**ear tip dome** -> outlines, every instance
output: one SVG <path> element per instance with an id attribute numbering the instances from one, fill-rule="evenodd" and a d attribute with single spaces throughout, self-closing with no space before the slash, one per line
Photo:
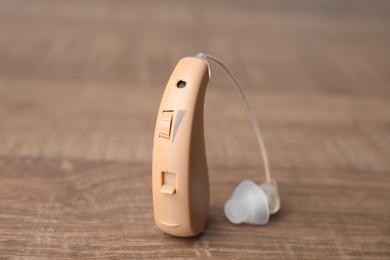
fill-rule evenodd
<path id="1" fill-rule="evenodd" d="M 246 210 L 242 203 L 239 199 L 235 198 L 231 198 L 230 200 L 226 202 L 224 208 L 225 214 L 229 221 L 235 224 L 239 224 L 245 222 L 247 215 Z"/>
<path id="2" fill-rule="evenodd" d="M 268 223 L 270 213 L 269 206 L 269 200 L 268 196 L 265 191 L 253 182 L 247 180 L 242 182 L 238 185 L 234 191 L 231 199 L 225 203 L 224 210 L 225 210 L 225 214 L 229 221 L 235 224 L 245 223 L 252 224 L 264 224 Z"/>

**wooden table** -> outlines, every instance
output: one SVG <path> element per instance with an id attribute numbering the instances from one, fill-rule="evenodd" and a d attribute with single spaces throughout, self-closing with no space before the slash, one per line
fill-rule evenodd
<path id="1" fill-rule="evenodd" d="M 212 1 L 144 1 L 16 1 L 0 1 L 0 256 L 7 258 L 187 258 L 344 259 L 390 259 L 390 7 L 388 1 Z M 213 76 L 206 95 L 205 125 L 211 192 L 209 219 L 205 234 L 190 238 L 175 238 L 160 232 L 153 223 L 151 184 L 152 139 L 157 110 L 167 79 L 179 58 L 200 51 L 218 56 L 231 67 L 246 89 L 262 127 L 273 173 L 279 184 L 282 207 L 266 226 L 233 225 L 224 217 L 223 206 L 237 184 L 246 178 L 259 183 L 264 180 L 260 153 L 244 109 L 223 71 L 212 63 Z"/>

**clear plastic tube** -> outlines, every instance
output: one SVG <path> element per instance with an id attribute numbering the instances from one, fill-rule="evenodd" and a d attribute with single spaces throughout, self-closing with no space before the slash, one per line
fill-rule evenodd
<path id="1" fill-rule="evenodd" d="M 232 82 L 242 101 L 248 113 L 251 122 L 255 132 L 260 149 L 263 161 L 265 173 L 266 181 L 269 182 L 272 180 L 269 168 L 269 163 L 267 153 L 258 122 L 254 113 L 251 105 L 240 83 L 233 73 L 226 64 L 224 64 L 221 60 L 214 56 L 201 53 L 194 55 L 199 58 L 202 58 L 206 60 L 211 60 L 213 61 L 222 67 Z"/>

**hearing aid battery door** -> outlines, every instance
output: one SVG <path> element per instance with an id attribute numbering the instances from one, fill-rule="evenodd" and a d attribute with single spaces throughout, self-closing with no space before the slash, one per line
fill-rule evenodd
<path id="1" fill-rule="evenodd" d="M 209 183 L 205 147 L 203 124 L 203 114 L 204 98 L 209 76 L 208 64 L 202 58 L 188 57 L 180 60 L 173 72 L 167 84 L 159 109 L 154 137 L 153 154 L 152 180 L 154 215 L 156 225 L 163 231 L 171 235 L 184 237 L 197 235 L 204 229 L 207 219 L 209 204 Z"/>

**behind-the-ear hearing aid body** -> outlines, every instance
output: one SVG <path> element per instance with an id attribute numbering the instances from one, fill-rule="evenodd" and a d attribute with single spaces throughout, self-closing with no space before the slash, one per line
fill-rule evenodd
<path id="1" fill-rule="evenodd" d="M 203 125 L 203 116 L 204 98 L 210 75 L 209 65 L 206 59 L 210 59 L 221 65 L 232 79 L 248 111 L 256 132 L 262 152 L 266 171 L 267 182 L 258 186 L 250 181 L 244 181 L 235 190 L 232 197 L 225 205 L 225 214 L 232 223 L 266 224 L 270 214 L 277 212 L 280 206 L 276 183 L 270 178 L 267 159 L 261 135 L 252 110 L 238 81 L 227 67 L 215 57 L 209 55 L 199 54 L 198 55 L 181 59 L 174 70 L 169 80 L 163 95 L 158 114 L 154 136 L 152 179 L 154 214 L 156 225 L 163 231 L 171 235 L 184 237 L 197 235 L 204 229 L 207 219 L 209 204 L 209 185 Z"/>
<path id="2" fill-rule="evenodd" d="M 192 236 L 201 232 L 205 225 L 207 218 L 209 203 L 209 186 L 203 127 L 203 111 L 204 97 L 209 77 L 207 63 L 202 59 L 188 57 L 179 61 L 169 80 L 163 96 L 158 115 L 154 137 L 153 158 L 153 176 L 152 181 L 155 222 L 160 229 L 169 234 L 177 236 Z"/>

